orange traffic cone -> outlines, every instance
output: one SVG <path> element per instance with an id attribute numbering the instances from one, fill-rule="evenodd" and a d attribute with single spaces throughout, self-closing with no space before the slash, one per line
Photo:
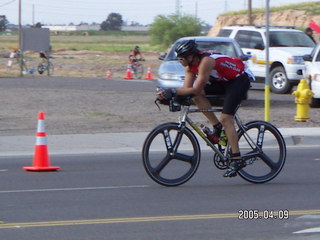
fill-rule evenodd
<path id="1" fill-rule="evenodd" d="M 147 73 L 145 79 L 150 80 L 154 79 L 152 77 L 151 66 L 152 65 L 148 66 Z"/>
<path id="2" fill-rule="evenodd" d="M 108 79 L 112 78 L 112 75 L 110 70 L 109 69 L 106 73 L 106 78 Z"/>
<path id="3" fill-rule="evenodd" d="M 124 79 L 133 79 L 132 72 L 132 65 L 130 61 L 127 66 L 126 77 L 125 75 Z"/>
<path id="4" fill-rule="evenodd" d="M 37 136 L 35 148 L 34 153 L 33 166 L 29 166 L 23 167 L 24 170 L 31 171 L 54 171 L 60 169 L 60 167 L 54 166 L 50 166 L 50 162 L 49 158 L 47 145 L 47 141 L 44 122 L 45 116 L 44 112 L 39 112 L 38 117 Z"/>

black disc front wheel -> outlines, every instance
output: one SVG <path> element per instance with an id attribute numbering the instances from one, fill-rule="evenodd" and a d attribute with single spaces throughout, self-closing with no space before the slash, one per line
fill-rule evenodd
<path id="1" fill-rule="evenodd" d="M 183 127 L 182 128 L 176 123 L 167 123 L 160 125 L 150 132 L 145 141 L 142 154 L 143 160 L 143 165 L 147 173 L 151 178 L 151 179 L 160 184 L 166 186 L 178 186 L 188 181 L 195 173 L 199 165 L 201 152 L 200 151 L 200 147 L 197 139 L 190 129 Z"/>

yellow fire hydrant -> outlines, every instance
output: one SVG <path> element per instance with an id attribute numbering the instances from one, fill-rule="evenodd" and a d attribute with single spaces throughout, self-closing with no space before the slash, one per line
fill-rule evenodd
<path id="1" fill-rule="evenodd" d="M 309 118 L 309 110 L 312 96 L 314 95 L 312 91 L 311 91 L 307 82 L 305 79 L 301 79 L 299 84 L 298 85 L 297 90 L 292 93 L 295 97 L 295 102 L 297 105 L 297 110 L 295 118 L 295 121 L 299 121 L 304 122 L 308 120 Z"/>

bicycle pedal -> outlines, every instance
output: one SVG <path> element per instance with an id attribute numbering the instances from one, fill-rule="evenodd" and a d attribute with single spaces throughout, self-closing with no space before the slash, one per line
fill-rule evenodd
<path id="1" fill-rule="evenodd" d="M 225 173 L 223 176 L 226 177 L 236 177 L 237 175 L 237 169 L 233 168 L 229 168 Z"/>

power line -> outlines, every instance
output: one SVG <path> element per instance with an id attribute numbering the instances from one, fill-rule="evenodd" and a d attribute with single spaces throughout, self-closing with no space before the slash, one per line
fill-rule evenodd
<path id="1" fill-rule="evenodd" d="M 1 7 L 8 5 L 16 1 L 17 0 L 14 0 L 10 1 L 1 5 L 0 6 Z"/>

